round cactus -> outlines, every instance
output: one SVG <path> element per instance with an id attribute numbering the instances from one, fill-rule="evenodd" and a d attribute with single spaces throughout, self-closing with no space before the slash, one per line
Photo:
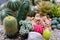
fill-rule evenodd
<path id="1" fill-rule="evenodd" d="M 56 20 L 52 20 L 52 25 L 54 25 L 58 24 L 58 21 Z"/>
<path id="2" fill-rule="evenodd" d="M 7 7 L 12 10 L 14 11 L 18 10 L 21 4 L 20 0 L 9 0 L 7 4 Z"/>
<path id="3" fill-rule="evenodd" d="M 57 29 L 60 29 L 60 24 L 57 24 Z"/>
<path id="4" fill-rule="evenodd" d="M 17 21 L 14 17 L 10 16 L 6 16 L 8 17 L 4 18 L 3 23 L 5 30 L 5 32 L 7 36 L 11 37 L 15 36 L 16 32 L 17 34 L 18 29 L 17 25 Z"/>
<path id="5" fill-rule="evenodd" d="M 44 29 L 43 36 L 45 39 L 45 40 L 49 40 L 49 39 L 51 35 L 50 31 L 46 29 L 45 31 Z"/>
<path id="6" fill-rule="evenodd" d="M 1 12 L 1 20 L 3 23 L 3 20 L 6 16 L 11 15 L 12 15 L 12 11 L 9 9 L 3 9 Z"/>

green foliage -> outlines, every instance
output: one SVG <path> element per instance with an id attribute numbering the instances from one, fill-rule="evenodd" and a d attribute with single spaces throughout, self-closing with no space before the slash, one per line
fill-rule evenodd
<path id="1" fill-rule="evenodd" d="M 39 5 L 39 10 L 41 13 L 46 15 L 50 12 L 51 6 L 52 5 L 51 2 L 47 1 L 42 1 Z"/>
<path id="2" fill-rule="evenodd" d="M 60 15 L 60 11 L 59 13 L 60 9 L 59 11 L 58 7 L 59 9 L 58 5 L 54 5 L 51 10 L 49 14 L 51 18 L 52 17 L 59 17 Z"/>
<path id="3" fill-rule="evenodd" d="M 5 32 L 7 36 L 8 35 L 10 37 L 16 36 L 14 35 L 16 34 L 18 30 L 17 21 L 14 17 L 10 16 L 7 16 L 5 19 L 4 17 L 3 24 L 5 28 Z"/>
<path id="4" fill-rule="evenodd" d="M 20 30 L 21 31 L 19 31 L 21 35 L 27 34 L 28 33 L 32 31 L 33 30 L 33 26 L 31 22 L 28 20 L 23 20 L 25 21 L 20 21 L 19 24 L 21 25 Z"/>
<path id="5" fill-rule="evenodd" d="M 20 0 L 9 0 L 7 3 L 7 8 L 8 8 L 14 11 L 18 10 L 21 4 Z"/>
<path id="6" fill-rule="evenodd" d="M 58 13 L 57 17 L 60 17 L 60 7 L 58 7 L 58 10 L 57 15 Z"/>

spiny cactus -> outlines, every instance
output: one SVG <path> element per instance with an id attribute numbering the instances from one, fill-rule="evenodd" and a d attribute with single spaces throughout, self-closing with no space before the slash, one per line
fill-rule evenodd
<path id="1" fill-rule="evenodd" d="M 17 25 L 17 21 L 14 17 L 10 16 L 6 16 L 8 17 L 4 18 L 3 23 L 5 30 L 6 34 L 10 37 L 12 37 L 17 33 L 18 29 Z"/>

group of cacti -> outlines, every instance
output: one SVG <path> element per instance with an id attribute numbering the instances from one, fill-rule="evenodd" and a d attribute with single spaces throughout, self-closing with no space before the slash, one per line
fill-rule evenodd
<path id="1" fill-rule="evenodd" d="M 28 12 L 30 12 L 33 13 L 35 11 L 34 8 L 33 8 L 34 6 L 31 4 L 30 0 L 9 0 L 6 2 L 7 3 L 1 6 L 0 10 L 1 10 L 1 20 L 3 22 L 4 28 L 7 36 L 9 36 L 9 37 L 13 37 L 14 35 L 16 35 L 17 32 L 18 32 L 19 29 L 18 29 L 18 26 L 20 23 L 19 22 L 20 20 L 25 20 L 26 19 L 26 16 Z M 33 30 L 32 24 L 30 22 L 25 21 L 21 23 L 24 25 L 24 27 L 22 26 L 20 30 L 21 35 L 23 35 L 24 33 L 27 33 Z M 49 40 L 50 37 L 50 32 L 48 30 L 46 30 L 43 32 L 43 36 L 46 40 Z M 38 1 L 37 0 L 34 1 L 34 3 L 36 3 L 39 2 L 39 0 Z M 41 11 L 43 10 L 42 7 L 41 7 L 42 10 Z M 27 30 L 24 30 L 26 28 Z M 45 7 L 43 7 L 44 9 Z M 25 24 L 27 24 L 25 25 Z M 47 4 L 48 5 L 48 4 Z M 3 6 L 3 7 L 2 7 Z M 50 7 L 49 7 L 50 8 Z M 47 10 L 48 10 L 48 9 Z M 58 26 L 59 26 L 59 25 Z M 25 26 L 26 26 L 26 27 Z M 31 27 L 30 27 L 31 26 Z M 46 36 L 47 35 L 47 36 Z"/>
<path id="2" fill-rule="evenodd" d="M 19 21 L 25 19 L 26 17 L 27 12 L 29 11 L 30 1 L 28 0 L 8 0 L 8 1 L 0 6 L 1 8 L 0 9 L 1 13 L 0 11 L 0 17 L 2 18 L 0 18 L 4 26 L 5 31 L 8 36 L 11 37 L 15 35 L 18 31 L 19 30 L 18 27 L 19 29 L 18 25 Z"/>
<path id="3" fill-rule="evenodd" d="M 52 18 L 52 29 L 57 29 L 55 28 L 60 29 L 60 17 L 54 17 L 56 18 Z"/>
<path id="4" fill-rule="evenodd" d="M 1 18 L 0 18 L 2 22 L 5 27 L 6 34 L 11 37 L 11 36 L 15 35 L 15 34 L 17 31 L 19 27 L 18 28 L 19 24 L 20 19 L 21 20 L 25 20 L 26 16 L 28 12 L 32 12 L 33 11 L 34 13 L 34 10 L 31 10 L 31 7 L 32 5 L 30 0 L 8 0 L 8 1 L 0 6 L 0 12 L 1 10 L 0 15 Z M 36 2 L 35 0 L 34 2 Z M 27 25 L 28 25 L 28 24 L 27 23 Z"/>

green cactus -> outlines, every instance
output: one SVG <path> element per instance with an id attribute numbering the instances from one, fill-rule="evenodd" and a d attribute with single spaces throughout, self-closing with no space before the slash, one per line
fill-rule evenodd
<path id="1" fill-rule="evenodd" d="M 11 10 L 15 11 L 19 9 L 21 4 L 20 0 L 9 0 L 7 3 L 7 8 L 11 9 Z"/>
<path id="2" fill-rule="evenodd" d="M 3 23 L 5 30 L 6 35 L 9 35 L 7 36 L 12 37 L 17 33 L 18 29 L 17 25 L 17 21 L 14 17 L 10 16 L 6 16 L 8 17 L 4 18 Z"/>
<path id="3" fill-rule="evenodd" d="M 12 11 L 10 9 L 6 8 L 2 10 L 0 14 L 2 15 L 0 15 L 1 19 L 2 23 L 3 21 L 3 20 L 6 16 L 11 15 L 12 17 Z"/>
<path id="4" fill-rule="evenodd" d="M 19 23 L 20 20 L 25 20 L 26 18 L 27 12 L 29 12 L 29 5 L 30 5 L 29 1 L 24 1 L 16 14 L 16 17 Z"/>

